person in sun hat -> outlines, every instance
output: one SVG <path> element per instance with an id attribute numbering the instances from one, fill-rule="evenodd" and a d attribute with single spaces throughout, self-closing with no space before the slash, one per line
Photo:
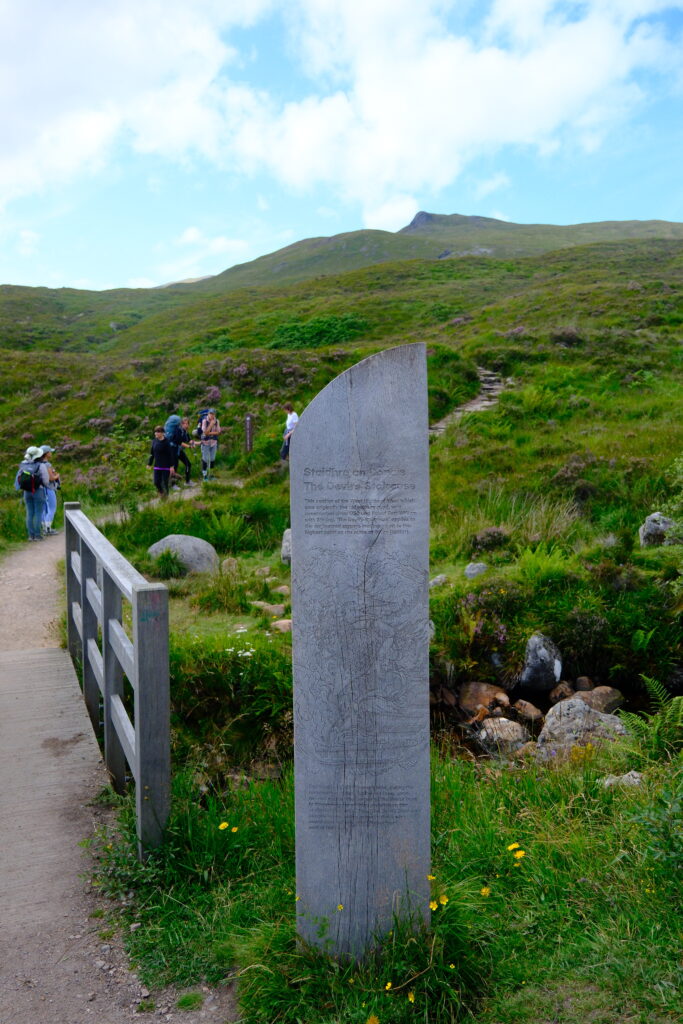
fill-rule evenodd
<path id="1" fill-rule="evenodd" d="M 57 496 L 56 492 L 61 486 L 60 474 L 54 469 L 49 458 L 50 454 L 56 450 L 48 445 L 41 445 L 41 449 L 44 455 L 44 463 L 48 471 L 49 481 L 45 493 L 45 503 L 42 520 L 42 527 L 44 535 L 55 535 L 58 531 L 54 530 L 52 525 L 54 520 L 57 506 Z"/>
<path id="2" fill-rule="evenodd" d="M 49 480 L 48 470 L 44 462 L 44 453 L 41 447 L 29 446 L 15 476 L 15 489 L 22 492 L 26 511 L 26 523 L 29 541 L 42 541 L 41 528 L 42 517 L 45 504 L 45 493 Z"/>

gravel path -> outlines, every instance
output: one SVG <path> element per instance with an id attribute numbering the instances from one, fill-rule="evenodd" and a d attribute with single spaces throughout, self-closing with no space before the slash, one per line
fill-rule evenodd
<path id="1" fill-rule="evenodd" d="M 144 1019 L 191 1023 L 236 1021 L 237 1014 L 231 986 L 214 989 L 199 985 L 192 988 L 205 998 L 201 1009 L 182 1012 L 175 1007 L 180 992 L 174 989 L 148 991 L 130 969 L 111 905 L 90 886 L 91 855 L 79 845 L 98 828 L 113 826 L 108 811 L 92 802 L 107 780 L 67 655 L 59 647 L 58 623 L 64 606 L 58 564 L 63 557 L 63 534 L 17 549 L 0 562 L 0 817 L 0 905 L 3 909 L 0 931 L 0 1024 L 130 1024 Z"/>

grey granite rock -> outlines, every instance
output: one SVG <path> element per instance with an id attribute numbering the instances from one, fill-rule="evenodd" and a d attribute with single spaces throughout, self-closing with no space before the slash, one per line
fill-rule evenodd
<path id="1" fill-rule="evenodd" d="M 542 634 L 538 633 L 532 635 L 527 642 L 524 665 L 520 677 L 520 682 L 530 689 L 543 692 L 552 690 L 561 679 L 562 665 L 562 659 L 560 651 L 553 641 Z"/>
<path id="2" fill-rule="evenodd" d="M 172 534 L 151 545 L 148 549 L 148 554 L 154 559 L 167 550 L 175 553 L 181 563 L 188 572 L 217 572 L 219 565 L 219 557 L 214 547 L 203 539 L 187 535 Z"/>
<path id="3" fill-rule="evenodd" d="M 620 736 L 626 735 L 627 731 L 620 719 L 613 715 L 604 714 L 593 709 L 578 695 L 570 699 L 562 701 L 552 707 L 547 713 L 544 726 L 538 738 L 538 749 L 544 748 L 546 752 L 563 748 L 568 749 L 576 745 L 581 746 L 600 739 L 613 740 Z"/>
<path id="4" fill-rule="evenodd" d="M 639 529 L 639 538 L 641 547 L 662 545 L 666 542 L 667 534 L 675 525 L 675 521 L 659 512 L 656 512 L 646 517 L 645 521 Z"/>

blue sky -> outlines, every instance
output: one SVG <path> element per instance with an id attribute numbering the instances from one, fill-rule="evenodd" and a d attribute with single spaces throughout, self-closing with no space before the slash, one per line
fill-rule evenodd
<path id="1" fill-rule="evenodd" d="M 683 4 L 650 0 L 286 0 L 42 0 L 0 1 L 0 283 L 90 288 L 143 287 L 212 274 L 301 239 L 367 227 L 398 230 L 420 210 L 490 216 L 522 223 L 566 224 L 600 220 L 653 219 L 683 221 Z"/>

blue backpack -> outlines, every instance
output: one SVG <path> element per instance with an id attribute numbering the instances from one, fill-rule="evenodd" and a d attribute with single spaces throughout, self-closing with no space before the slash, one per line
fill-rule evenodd
<path id="1" fill-rule="evenodd" d="M 164 425 L 164 432 L 167 440 L 173 444 L 179 444 L 180 440 L 180 428 L 181 420 L 180 416 L 174 414 L 174 415 L 169 416 Z"/>

